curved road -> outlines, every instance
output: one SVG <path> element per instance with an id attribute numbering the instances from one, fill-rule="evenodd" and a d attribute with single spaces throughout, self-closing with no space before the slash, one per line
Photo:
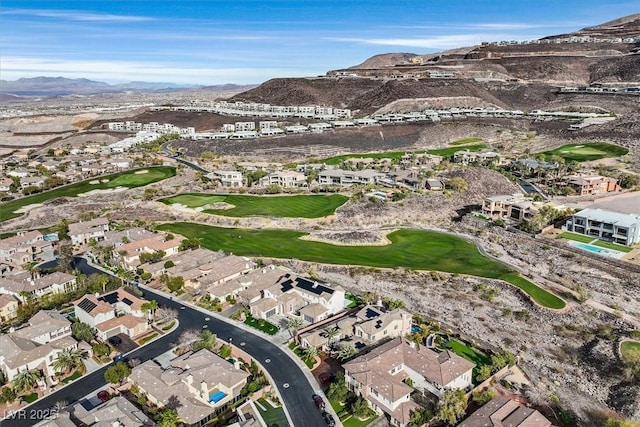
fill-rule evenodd
<path id="1" fill-rule="evenodd" d="M 320 413 L 315 406 L 311 397 L 316 392 L 299 366 L 291 360 L 282 348 L 263 337 L 246 331 L 233 324 L 184 305 L 177 301 L 171 300 L 156 292 L 144 288 L 145 298 L 154 299 L 162 306 L 172 307 L 178 310 L 179 327 L 169 334 L 145 346 L 126 354 L 129 359 L 137 358 L 144 362 L 158 356 L 174 346 L 182 332 L 189 329 L 202 330 L 204 325 L 221 339 L 227 341 L 231 338 L 234 345 L 239 346 L 257 360 L 270 375 L 281 396 L 295 427 L 322 427 L 326 425 Z M 21 427 L 34 425 L 42 419 L 41 415 L 60 401 L 71 403 L 105 385 L 104 375 L 105 367 L 77 379 L 71 384 L 35 402 L 25 409 L 26 414 L 17 414 L 13 417 L 0 421 L 0 427 Z M 28 419 L 19 419 L 20 415 L 25 415 Z M 83 271 L 89 266 L 85 265 L 80 266 Z"/>

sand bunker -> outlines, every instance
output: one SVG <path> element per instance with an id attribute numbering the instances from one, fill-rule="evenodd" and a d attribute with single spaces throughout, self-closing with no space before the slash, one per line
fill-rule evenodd
<path id="1" fill-rule="evenodd" d="M 384 246 L 393 243 L 385 236 L 395 230 L 383 230 L 381 231 L 333 231 L 313 233 L 303 236 L 299 239 L 320 242 L 343 246 Z"/>
<path id="2" fill-rule="evenodd" d="M 13 212 L 16 213 L 22 214 L 27 212 L 32 209 L 42 206 L 42 204 L 32 204 L 24 206 L 23 207 Z"/>
<path id="3" fill-rule="evenodd" d="M 109 179 L 102 179 L 101 181 L 102 183 L 106 183 L 109 182 Z"/>
<path id="4" fill-rule="evenodd" d="M 150 172 L 146 169 L 142 170 L 140 170 L 133 173 L 137 175 L 140 174 L 144 174 Z"/>
<path id="5" fill-rule="evenodd" d="M 98 180 L 93 180 L 89 182 L 89 184 L 94 185 L 96 185 L 100 183 L 100 181 Z"/>

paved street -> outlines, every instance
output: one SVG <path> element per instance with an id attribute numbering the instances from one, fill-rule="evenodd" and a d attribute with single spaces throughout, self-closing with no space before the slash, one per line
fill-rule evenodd
<path id="1" fill-rule="evenodd" d="M 201 330 L 205 324 L 209 330 L 225 341 L 231 338 L 233 344 L 239 346 L 262 364 L 273 380 L 281 395 L 295 427 L 321 427 L 326 425 L 320 413 L 316 408 L 311 398 L 315 392 L 303 371 L 285 354 L 283 349 L 266 338 L 246 331 L 239 327 L 184 305 L 179 301 L 173 301 L 153 291 L 145 289 L 145 298 L 154 299 L 162 306 L 168 306 L 178 309 L 180 326 L 168 335 L 128 354 L 129 359 L 137 358 L 143 361 L 155 358 L 174 346 L 183 330 L 194 329 Z M 21 427 L 33 425 L 42 420 L 42 415 L 57 402 L 63 401 L 70 403 L 98 388 L 105 385 L 104 375 L 105 367 L 77 379 L 72 384 L 37 401 L 26 409 L 26 419 L 17 419 L 20 415 L 0 421 L 0 427 Z"/>

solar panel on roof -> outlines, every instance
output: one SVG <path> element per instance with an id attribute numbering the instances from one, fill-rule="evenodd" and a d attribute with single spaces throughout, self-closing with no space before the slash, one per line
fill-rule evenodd
<path id="1" fill-rule="evenodd" d="M 77 306 L 86 312 L 89 313 L 98 305 L 91 301 L 86 298 L 84 298 Z"/>
<path id="2" fill-rule="evenodd" d="M 105 295 L 104 295 L 98 299 L 109 304 L 116 304 L 114 303 L 118 302 L 118 296 L 117 292 L 112 292 L 112 293 Z"/>
<path id="3" fill-rule="evenodd" d="M 133 302 L 129 299 L 125 297 L 125 298 L 122 299 L 122 302 L 129 306 L 133 304 Z"/>
<path id="4" fill-rule="evenodd" d="M 298 277 L 296 280 L 296 286 L 308 292 L 313 293 L 317 295 L 321 295 L 322 293 L 326 293 L 333 294 L 334 290 L 325 286 L 321 284 L 304 278 Z"/>

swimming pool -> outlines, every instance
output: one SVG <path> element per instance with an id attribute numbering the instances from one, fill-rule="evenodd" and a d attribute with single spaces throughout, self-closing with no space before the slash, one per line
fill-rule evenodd
<path id="1" fill-rule="evenodd" d="M 580 249 L 595 253 L 602 256 L 614 258 L 619 259 L 621 258 L 626 254 L 622 252 L 610 249 L 603 248 L 593 245 L 581 242 L 571 241 L 569 244 Z"/>

